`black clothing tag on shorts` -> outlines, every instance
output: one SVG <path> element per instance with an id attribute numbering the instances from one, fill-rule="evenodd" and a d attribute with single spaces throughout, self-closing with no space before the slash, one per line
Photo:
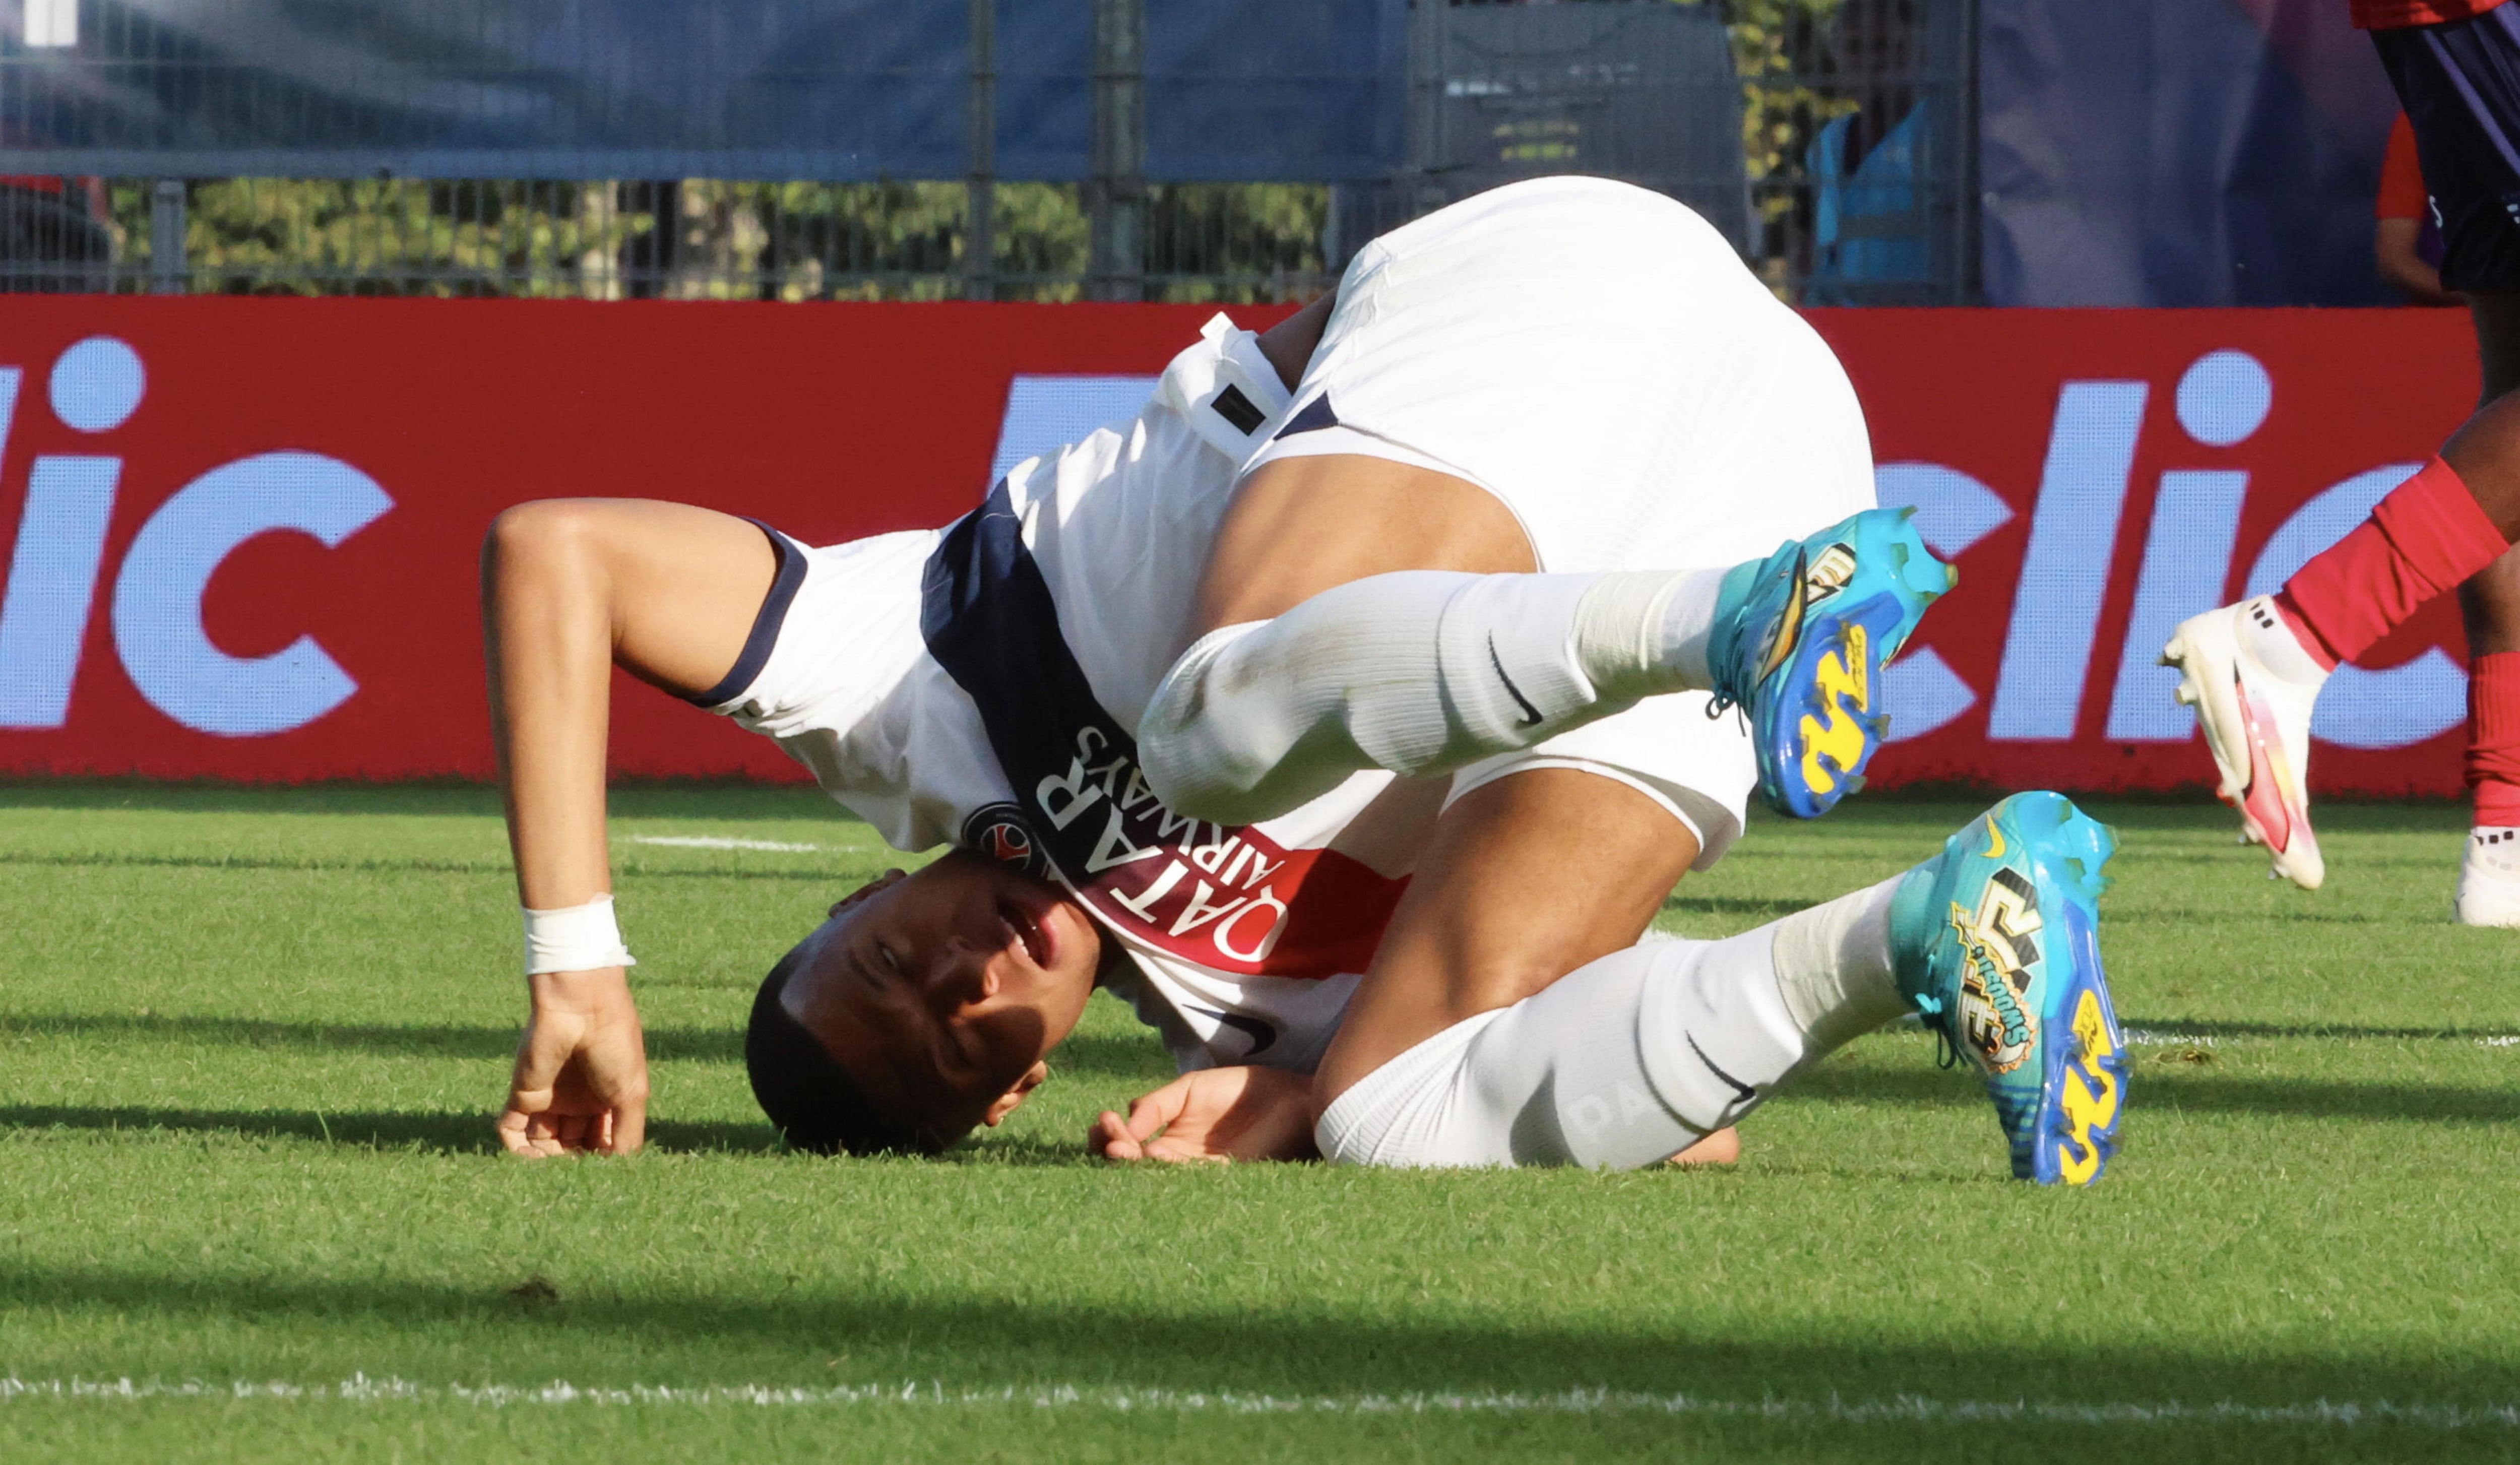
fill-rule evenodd
<path id="1" fill-rule="evenodd" d="M 1229 384 L 1212 401 L 1212 408 L 1238 431 L 1248 436 L 1266 422 L 1266 415 L 1236 386 Z"/>

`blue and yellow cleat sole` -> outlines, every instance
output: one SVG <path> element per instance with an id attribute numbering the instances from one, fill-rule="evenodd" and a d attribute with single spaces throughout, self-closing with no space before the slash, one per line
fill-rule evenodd
<path id="1" fill-rule="evenodd" d="M 2058 793 L 2040 791 L 2008 796 L 1952 839 L 1935 889 L 1937 910 L 1959 968 L 1949 1033 L 1957 1047 L 1979 1067 L 2008 1141 L 2013 1174 L 2038 1183 L 2083 1185 L 2096 1181 L 2114 1154 L 2127 1092 L 2125 1043 L 2108 992 L 2097 940 L 2098 900 L 2107 883 L 2104 867 L 2116 849 L 2114 835 Z"/>
<path id="2" fill-rule="evenodd" d="M 1912 509 L 1866 511 L 1804 542 L 1794 591 L 1750 709 L 1761 791 L 1771 808 L 1795 818 L 1816 819 L 1862 785 L 1869 760 L 1888 735 L 1889 720 L 1881 708 L 1881 672 L 1911 637 L 1926 608 L 1957 583 L 1957 570 L 1933 556 L 1912 525 Z"/>
<path id="3" fill-rule="evenodd" d="M 2127 1094 L 2128 1066 L 2123 1036 L 2102 975 L 2094 922 L 2069 904 L 2064 944 L 2073 950 L 2074 974 L 2057 988 L 2059 1000 L 2052 1004 L 2038 1113 L 2027 1133 L 2014 1138 L 2012 1162 L 2015 1176 L 2045 1184 L 2087 1185 L 2096 1181 L 2114 1156 Z"/>

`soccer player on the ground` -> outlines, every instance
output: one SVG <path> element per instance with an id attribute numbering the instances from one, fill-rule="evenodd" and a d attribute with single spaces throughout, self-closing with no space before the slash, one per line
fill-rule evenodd
<path id="1" fill-rule="evenodd" d="M 2370 30 L 2409 120 L 2444 239 L 2441 288 L 2466 295 L 2478 340 L 2483 381 L 2480 409 L 2429 464 L 2381 501 L 2364 523 L 2304 566 L 2279 591 L 2187 620 L 2165 648 L 2162 660 L 2183 669 L 2179 698 L 2195 706 L 2220 776 L 2220 795 L 2240 811 L 2246 837 L 2270 849 L 2274 871 L 2309 889 L 2323 882 L 2324 865 L 2308 815 L 2307 772 L 2313 704 L 2328 677 L 2440 594 L 2457 588 L 2469 653 L 2469 719 L 2464 777 L 2473 796 L 2472 827 L 2454 898 L 2454 918 L 2469 925 L 2520 926 L 2520 557 L 2508 552 L 2520 525 L 2520 404 L 2507 395 L 2520 381 L 2520 220 L 2510 209 L 2520 193 L 2520 10 L 2498 0 L 2351 0 L 2355 24 Z"/>
<path id="2" fill-rule="evenodd" d="M 1418 221 L 1361 253 L 1336 295 L 1257 338 L 1219 323 L 1173 362 L 1138 419 L 1018 467 L 957 525 L 816 550 L 728 515 L 664 504 L 548 502 L 503 514 L 484 553 L 492 683 L 535 1000 L 501 1132 L 521 1153 L 637 1147 L 646 1076 L 609 902 L 603 801 L 607 677 L 612 664 L 773 736 L 897 849 L 956 843 L 956 854 L 855 893 L 776 966 L 756 998 L 746 1050 L 757 1095 L 790 1142 L 820 1150 L 936 1149 L 1019 1104 L 1099 981 L 1129 997 L 1192 1074 L 1099 1127 L 1106 1154 L 1297 1156 L 1389 1164 L 1650 1164 L 1723 1131 L 1817 1055 L 1906 1011 L 1924 1011 L 1986 1074 L 2020 1175 L 2083 1182 L 2099 1174 L 2115 1132 L 2123 1076 L 2093 934 L 2106 833 L 2053 794 L 2008 799 L 1914 872 L 1728 941 L 1636 944 L 1677 879 L 1732 843 L 1753 782 L 1792 813 L 1818 815 L 1852 787 L 1883 732 L 1871 688 L 1948 575 L 1900 515 L 1871 510 L 1868 448 L 1853 392 L 1828 350 L 1686 208 L 1620 184 L 1559 179 L 1500 190 Z"/>

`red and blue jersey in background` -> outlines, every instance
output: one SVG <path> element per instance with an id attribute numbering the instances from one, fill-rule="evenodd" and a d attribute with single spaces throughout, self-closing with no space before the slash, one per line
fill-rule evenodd
<path id="1" fill-rule="evenodd" d="M 2520 10 L 2496 0 L 2352 0 L 2353 22 L 2371 30 L 2374 46 L 2399 97 L 2419 156 L 2421 179 L 2444 243 L 2440 270 L 2445 289 L 2508 291 L 2520 288 Z"/>

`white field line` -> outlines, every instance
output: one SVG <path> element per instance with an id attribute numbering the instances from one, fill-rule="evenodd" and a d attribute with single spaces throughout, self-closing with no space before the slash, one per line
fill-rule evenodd
<path id="1" fill-rule="evenodd" d="M 2141 1029 L 2130 1029 L 2125 1033 L 2129 1045 L 2178 1045 L 2211 1048 L 2222 1046 L 2224 1040 L 2216 1035 L 2196 1035 Z M 2499 1035 L 2475 1039 L 2477 1046 L 2488 1048 L 2500 1048 L 2520 1046 L 2520 1035 Z"/>
<path id="2" fill-rule="evenodd" d="M 631 842 L 644 845 L 698 849 L 783 852 L 816 852 L 822 847 L 814 844 L 744 839 L 722 836 L 670 836 L 631 835 Z"/>
<path id="3" fill-rule="evenodd" d="M 359 1374 L 331 1385 L 241 1380 L 229 1383 L 0 1378 L 0 1402 L 70 1400 L 112 1403 L 194 1399 L 382 1403 L 450 1401 L 490 1408 L 577 1406 L 958 1407 L 1008 1405 L 1112 1412 L 1370 1415 L 1418 1414 L 1580 1415 L 1653 1414 L 1868 1424 L 2028 1422 L 2070 1425 L 2294 1424 L 2345 1429 L 2399 1424 L 2440 1430 L 2520 1430 L 2520 1404 L 2467 1406 L 2328 1399 L 2278 1405 L 2165 1401 L 2070 1404 L 1999 1399 L 1948 1400 L 1905 1394 L 1882 1399 L 1733 1399 L 1596 1390 L 1532 1395 L 1493 1393 L 1312 1396 L 1059 1386 L 946 1389 L 936 1381 L 815 1388 L 746 1385 L 587 1387 L 561 1381 L 532 1386 L 442 1386 Z"/>

